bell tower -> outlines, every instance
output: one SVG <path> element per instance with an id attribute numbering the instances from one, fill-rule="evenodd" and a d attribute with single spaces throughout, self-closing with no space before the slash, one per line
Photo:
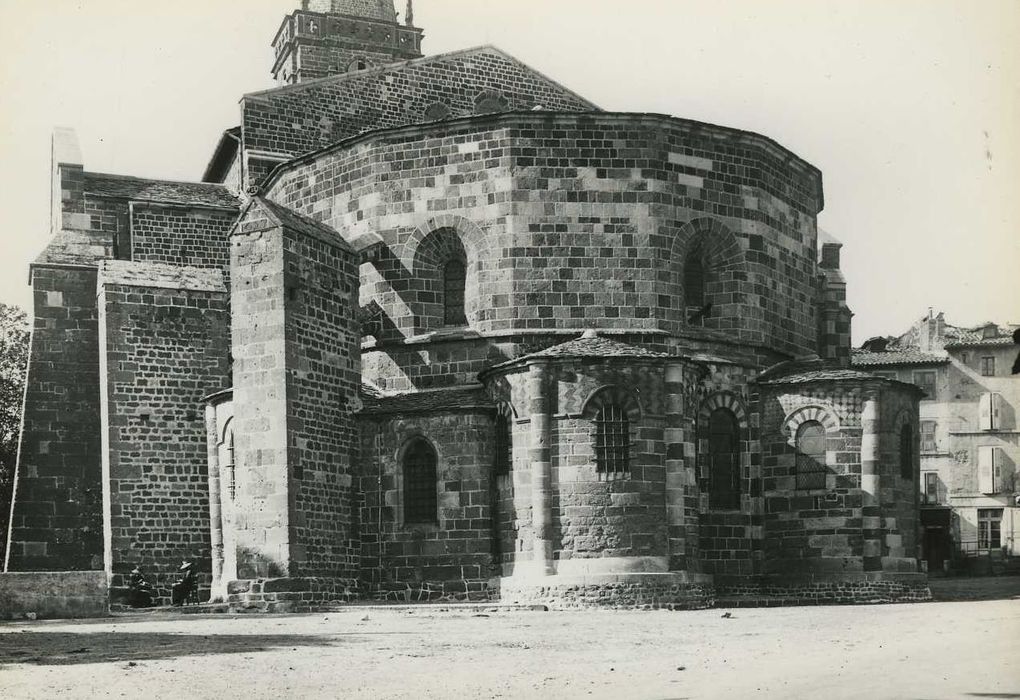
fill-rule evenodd
<path id="1" fill-rule="evenodd" d="M 301 0 L 301 7 L 285 18 L 273 42 L 275 59 L 271 73 L 279 85 L 287 85 L 347 72 L 363 70 L 388 63 L 421 57 L 422 30 L 413 26 L 413 0 L 408 0 L 404 24 L 400 24 L 392 0 Z"/>

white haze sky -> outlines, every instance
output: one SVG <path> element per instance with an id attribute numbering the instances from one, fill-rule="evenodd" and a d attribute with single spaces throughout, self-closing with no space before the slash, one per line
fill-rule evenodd
<path id="1" fill-rule="evenodd" d="M 1020 0 L 969 0 L 698 0 L 417 0 L 416 25 L 424 27 L 426 55 L 492 43 L 609 110 L 665 113 L 755 131 L 773 138 L 823 170 L 827 204 L 818 224 L 844 243 L 843 260 L 857 344 L 871 335 L 899 333 L 933 306 L 959 325 L 1020 320 Z M 30 306 L 27 265 L 49 237 L 49 135 L 55 125 L 76 127 L 88 170 L 197 181 L 222 130 L 239 123 L 239 95 L 271 86 L 269 44 L 285 13 L 299 5 L 298 0 L 0 0 L 0 301 Z"/>

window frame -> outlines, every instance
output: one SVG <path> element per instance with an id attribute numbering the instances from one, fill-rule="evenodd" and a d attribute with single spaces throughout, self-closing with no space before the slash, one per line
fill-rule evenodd
<path id="1" fill-rule="evenodd" d="M 937 454 L 938 450 L 937 432 L 938 422 L 935 420 L 922 419 L 919 423 L 920 449 L 919 451 L 921 455 L 930 454 Z M 925 427 L 930 427 L 930 430 L 926 431 Z"/>
<path id="2" fill-rule="evenodd" d="M 978 508 L 977 514 L 978 549 L 991 551 L 1002 547 L 1002 533 L 1001 528 L 1004 508 Z"/>
<path id="3" fill-rule="evenodd" d="M 713 510 L 739 510 L 741 506 L 742 488 L 741 470 L 742 436 L 739 419 L 733 411 L 724 407 L 716 407 L 709 415 L 707 429 L 707 459 L 709 508 Z M 716 431 L 716 416 L 724 416 L 728 423 L 727 427 L 731 429 L 726 434 L 731 440 L 732 449 L 728 452 L 716 451 L 716 437 L 724 434 Z M 729 484 L 724 488 L 720 478 L 724 470 L 729 476 Z M 723 458 L 729 463 L 720 465 L 719 458 Z"/>
<path id="4" fill-rule="evenodd" d="M 937 389 L 938 373 L 933 370 L 916 370 L 912 372 L 911 379 L 912 383 L 925 391 L 925 395 L 920 399 L 923 401 L 932 401 L 937 399 Z M 919 380 L 919 377 L 926 377 L 931 376 L 931 392 L 926 391 L 926 383 Z"/>
<path id="5" fill-rule="evenodd" d="M 404 526 L 416 527 L 423 526 L 439 526 L 438 470 L 438 454 L 431 442 L 422 436 L 410 439 L 402 451 L 400 463 L 401 475 L 401 521 Z M 425 470 L 425 476 L 419 476 L 416 472 Z"/>
<path id="6" fill-rule="evenodd" d="M 982 377 L 992 377 L 996 376 L 996 357 L 993 355 L 989 356 L 981 356 L 980 371 Z"/>
<path id="7" fill-rule="evenodd" d="M 923 473 L 924 488 L 923 486 L 924 503 L 931 505 L 935 505 L 939 503 L 939 476 L 937 471 L 928 471 Z"/>
<path id="8" fill-rule="evenodd" d="M 828 480 L 829 468 L 827 461 L 827 444 L 828 432 L 825 425 L 821 422 L 816 420 L 808 420 L 798 425 L 794 441 L 796 453 L 795 473 L 796 481 L 796 490 L 803 491 L 826 489 Z M 822 440 L 821 461 L 817 457 L 802 450 L 802 443 L 807 428 L 815 429 L 816 425 L 821 431 L 821 435 L 815 438 Z M 804 469 L 803 466 L 812 463 L 816 465 L 814 469 Z M 817 484 L 817 476 L 821 474 L 821 485 Z"/>
<path id="9" fill-rule="evenodd" d="M 626 407 L 614 401 L 610 400 L 604 402 L 599 408 L 594 417 L 593 448 L 596 470 L 599 475 L 608 478 L 621 478 L 631 474 L 631 422 Z"/>
<path id="10" fill-rule="evenodd" d="M 507 477 L 513 472 L 513 413 L 507 403 L 499 403 L 496 410 L 494 442 L 494 474 L 498 477 Z"/>
<path id="11" fill-rule="evenodd" d="M 462 327 L 467 325 L 466 300 L 467 264 L 459 258 L 452 258 L 444 263 L 441 271 L 443 322 L 444 327 Z M 459 277 L 452 277 L 450 271 L 459 267 Z"/>

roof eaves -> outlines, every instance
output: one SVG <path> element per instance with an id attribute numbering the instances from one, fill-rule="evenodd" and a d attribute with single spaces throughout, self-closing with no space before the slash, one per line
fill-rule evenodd
<path id="1" fill-rule="evenodd" d="M 820 170 L 771 138 L 754 132 L 659 113 L 594 111 L 564 111 L 544 110 L 537 112 L 528 110 L 491 113 L 465 116 L 434 122 L 417 123 L 367 130 L 328 145 L 294 157 L 280 163 L 267 174 L 260 185 L 262 191 L 268 191 L 281 175 L 291 169 L 316 160 L 320 157 L 386 136 L 422 132 L 426 128 L 433 128 L 437 126 L 456 127 L 475 122 L 482 123 L 489 120 L 499 123 L 527 117 L 557 118 L 650 119 L 669 122 L 689 128 L 694 131 L 711 129 L 720 131 L 732 136 L 757 141 L 761 146 L 779 151 L 787 163 L 797 163 L 800 168 L 813 174 L 817 178 L 820 189 L 822 174 Z M 824 207 L 824 202 L 819 191 L 819 203 Z"/>

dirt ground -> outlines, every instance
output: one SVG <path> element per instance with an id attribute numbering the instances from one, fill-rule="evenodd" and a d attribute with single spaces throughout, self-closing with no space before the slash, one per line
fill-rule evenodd
<path id="1" fill-rule="evenodd" d="M 339 613 L 280 616 L 173 615 L 153 613 L 82 622 L 43 621 L 0 624 L 0 698 L 236 698 L 638 698 L 645 699 L 774 697 L 779 698 L 1020 698 L 1020 578 L 986 601 L 956 587 L 955 601 L 907 605 L 741 609 L 686 612 L 537 612 L 521 611 L 352 608 Z"/>

